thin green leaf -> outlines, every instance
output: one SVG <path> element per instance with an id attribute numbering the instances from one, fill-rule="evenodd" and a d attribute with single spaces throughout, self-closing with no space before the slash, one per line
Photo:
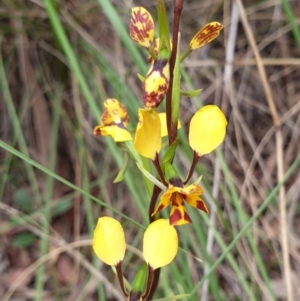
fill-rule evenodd
<path id="1" fill-rule="evenodd" d="M 138 163 L 136 163 L 138 167 L 145 177 L 150 180 L 153 184 L 157 186 L 163 191 L 167 190 L 166 189 L 166 187 L 158 180 L 151 174 L 146 170 L 145 170 L 141 164 L 137 162 Z"/>
<path id="2" fill-rule="evenodd" d="M 165 49 L 168 51 L 168 52 L 169 57 L 171 53 L 170 40 L 169 31 L 167 14 L 166 11 L 164 3 L 162 0 L 158 0 L 157 7 L 158 17 L 158 21 L 159 41 L 159 46 L 158 53 Z"/>
<path id="3" fill-rule="evenodd" d="M 117 183 L 122 181 L 123 179 L 128 166 L 129 160 L 129 154 L 126 152 L 124 152 L 124 158 L 122 167 L 119 172 L 115 179 L 114 179 L 113 183 Z"/>
<path id="4" fill-rule="evenodd" d="M 202 89 L 198 89 L 196 90 L 188 91 L 180 90 L 180 92 L 181 96 L 194 97 L 198 96 L 202 91 Z"/>

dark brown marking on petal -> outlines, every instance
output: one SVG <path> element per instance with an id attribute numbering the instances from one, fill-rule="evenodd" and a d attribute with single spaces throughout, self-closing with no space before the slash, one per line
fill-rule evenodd
<path id="1" fill-rule="evenodd" d="M 150 69 L 142 86 L 142 91 L 143 99 L 144 103 L 147 108 L 156 108 L 161 102 L 165 96 L 166 93 L 169 85 L 169 78 L 165 76 L 164 71 L 163 73 L 163 68 L 165 68 L 168 62 L 168 60 L 164 59 L 160 59 L 155 61 L 151 69 Z M 145 82 L 151 80 L 151 78 L 154 72 L 158 72 L 159 76 L 154 76 L 153 81 L 161 79 L 163 79 L 164 83 L 165 84 L 160 84 L 156 90 L 149 93 L 149 91 L 146 91 L 145 84 Z"/>
<path id="2" fill-rule="evenodd" d="M 127 110 L 126 107 L 120 104 L 119 109 L 115 108 L 110 111 L 106 109 L 103 113 L 101 119 L 102 124 L 103 124 L 106 126 L 116 125 L 121 128 L 123 128 L 125 129 L 127 124 L 129 123 L 129 115 Z M 111 102 L 116 102 L 115 100 L 111 100 Z M 123 122 L 119 122 L 120 119 Z"/>
<path id="3" fill-rule="evenodd" d="M 197 199 L 196 204 L 197 209 L 199 209 L 207 213 L 208 215 L 209 211 L 206 205 L 203 200 L 198 200 Z"/>
<path id="4" fill-rule="evenodd" d="M 188 212 L 184 212 L 184 217 L 183 217 L 186 222 L 188 223 L 192 223 L 192 221 L 187 213 Z"/>
<path id="5" fill-rule="evenodd" d="M 160 85 L 157 92 L 155 92 L 147 93 L 143 87 L 143 98 L 145 106 L 145 107 L 150 108 L 157 108 L 163 99 L 167 91 L 168 85 Z"/>
<path id="6" fill-rule="evenodd" d="M 172 225 L 176 225 L 183 217 L 179 209 L 175 209 L 171 215 L 170 216 L 170 224 Z"/>
<path id="7" fill-rule="evenodd" d="M 141 8 L 137 10 L 133 11 L 132 17 L 130 22 L 129 31 L 131 38 L 138 43 L 142 43 L 146 42 L 147 44 L 153 42 L 149 40 L 149 34 L 153 29 L 154 31 L 154 25 L 152 21 L 148 12 L 141 13 Z M 138 24 L 142 25 L 142 29 L 138 27 L 138 25 L 136 24 Z"/>
<path id="8" fill-rule="evenodd" d="M 102 129 L 98 128 L 94 130 L 94 135 L 97 136 L 103 136 L 101 134 L 101 130 Z"/>
<path id="9" fill-rule="evenodd" d="M 212 24 L 208 24 L 203 27 L 195 36 L 193 39 L 193 40 L 197 41 L 198 47 L 205 45 L 215 39 L 219 35 L 220 31 L 223 27 L 220 23 L 216 23 Z"/>
<path id="10" fill-rule="evenodd" d="M 164 210 L 164 205 L 162 204 L 160 205 L 159 205 L 156 212 L 161 211 L 163 208 Z"/>
<path id="11" fill-rule="evenodd" d="M 101 117 L 101 122 L 106 125 L 111 125 L 112 122 L 111 117 L 108 111 L 106 110 L 105 109 Z"/>
<path id="12" fill-rule="evenodd" d="M 176 207 L 180 207 L 181 205 L 181 203 L 177 202 L 177 197 L 178 197 L 177 193 L 174 193 L 173 197 L 172 198 L 172 206 Z"/>

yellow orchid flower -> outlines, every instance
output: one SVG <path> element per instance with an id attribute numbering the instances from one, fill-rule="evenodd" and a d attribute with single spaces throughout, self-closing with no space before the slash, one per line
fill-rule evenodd
<path id="1" fill-rule="evenodd" d="M 100 217 L 98 221 L 97 225 L 94 231 L 93 241 L 92 243 L 93 249 L 97 256 L 105 263 L 112 266 L 116 266 L 120 262 L 123 260 L 125 254 L 126 246 L 124 232 L 122 227 L 120 223 L 116 220 L 110 217 Z"/>
<path id="2" fill-rule="evenodd" d="M 115 142 L 122 142 L 132 140 L 130 133 L 126 129 L 127 124 L 128 126 L 129 120 L 129 115 L 126 108 L 122 105 L 121 105 L 117 99 L 107 99 L 104 103 L 105 110 L 102 115 L 101 120 L 101 124 L 94 128 L 94 135 L 99 136 L 112 136 Z"/>
<path id="3" fill-rule="evenodd" d="M 132 8 L 132 13 L 129 28 L 129 32 L 130 36 L 136 43 L 149 49 L 149 48 L 152 43 L 154 39 L 154 23 L 152 18 L 150 14 L 145 8 L 141 7 L 136 7 Z"/>
<path id="4" fill-rule="evenodd" d="M 158 268 L 162 267 L 168 264 L 173 260 L 177 253 L 178 249 L 178 236 L 176 231 L 174 227 L 170 224 L 168 219 L 158 219 L 149 225 L 144 235 L 143 244 L 143 255 L 145 260 L 154 270 Z"/>
<path id="5" fill-rule="evenodd" d="M 202 210 L 208 214 L 209 211 L 204 201 L 200 197 L 203 193 L 202 188 L 198 185 L 194 184 L 184 187 L 180 179 L 171 179 L 168 188 L 161 197 L 161 201 L 151 216 L 164 209 L 171 204 L 170 221 L 170 225 L 180 225 L 187 224 L 192 222 L 186 210 L 185 206 L 185 202 L 191 206 L 198 209 Z"/>
<path id="6" fill-rule="evenodd" d="M 206 105 L 196 112 L 192 118 L 190 123 L 189 134 L 189 143 L 192 149 L 200 156 L 204 155 L 209 153 L 218 147 L 223 141 L 226 135 L 226 131 L 227 121 L 223 113 L 217 106 L 213 105 Z"/>
<path id="7" fill-rule="evenodd" d="M 223 25 L 218 22 L 213 22 L 206 24 L 192 39 L 189 45 L 190 50 L 194 50 L 203 46 L 209 43 L 218 37 L 223 27 Z"/>

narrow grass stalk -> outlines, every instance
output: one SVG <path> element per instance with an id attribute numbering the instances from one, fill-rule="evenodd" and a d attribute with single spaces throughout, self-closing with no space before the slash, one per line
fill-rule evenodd
<path id="1" fill-rule="evenodd" d="M 72 189 L 78 192 L 84 196 L 89 198 L 99 204 L 115 213 L 139 227 L 145 229 L 145 227 L 114 208 L 108 205 L 104 202 L 95 197 L 87 192 L 83 189 L 78 187 L 70 182 L 66 180 L 52 171 L 40 164 L 30 158 L 17 150 L 6 143 L 0 140 L 0 147 L 16 156 L 24 161 L 33 167 L 37 168 L 38 169 L 54 178 L 60 182 L 66 185 Z"/>
<path id="2" fill-rule="evenodd" d="M 2 57 L 0 55 L 0 81 L 2 82 L 4 95 L 6 102 L 9 115 L 13 126 L 13 130 L 15 134 L 22 153 L 28 155 L 28 151 L 25 139 L 23 135 L 22 130 L 17 113 L 16 112 L 6 79 L 5 73 L 2 61 Z M 38 207 L 42 207 L 42 197 L 39 190 L 38 185 L 32 165 L 25 161 L 24 162 L 26 171 L 28 175 L 34 198 Z M 36 277 L 36 300 L 41 300 L 42 296 L 42 286 L 44 278 L 43 279 L 44 266 L 42 265 L 38 270 Z M 47 243 L 45 239 L 42 239 L 40 252 L 45 254 L 46 250 Z M 41 221 L 44 229 L 48 229 L 48 222 L 46 218 L 44 218 Z"/>
<path id="3" fill-rule="evenodd" d="M 281 0 L 282 6 L 285 13 L 288 21 L 291 27 L 293 35 L 299 49 L 300 49 L 300 35 L 299 24 L 298 26 L 294 15 L 288 0 Z"/>
<path id="4" fill-rule="evenodd" d="M 211 256 L 207 251 L 207 235 L 204 230 L 204 229 L 200 228 L 199 229 L 196 233 L 199 239 L 201 245 L 201 249 L 204 255 L 205 261 L 205 263 L 209 266 L 207 267 L 211 267 L 213 263 Z M 214 300 L 218 301 L 222 301 L 223 299 L 220 294 L 220 290 L 218 282 L 218 280 L 215 273 L 212 273 L 208 279 L 209 281 L 209 285 L 211 289 L 211 292 L 214 297 Z M 218 241 L 217 239 L 217 241 L 221 247 L 225 244 L 220 236 Z M 216 230 L 213 234 L 214 236 L 219 235 L 217 231 Z M 230 263 L 232 262 L 232 258 L 229 258 Z M 223 242 L 219 243 L 219 241 L 220 240 Z M 208 220 L 204 221 L 207 222 L 207 221 Z"/>
<path id="5" fill-rule="evenodd" d="M 257 299 L 247 281 L 246 280 L 243 272 L 231 253 L 227 252 L 225 256 L 240 282 L 241 286 L 244 290 L 249 300 L 256 301 Z M 223 253 L 226 252 L 226 248 L 227 248 L 226 244 L 217 230 L 211 223 L 209 217 L 201 213 L 201 217 L 211 230 L 217 243 L 221 249 Z M 203 279 L 207 279 L 211 278 L 211 269 L 214 265 L 206 258 L 210 256 L 206 252 L 206 239 L 205 243 L 202 248 L 202 252 L 208 256 L 204 258 L 209 265 L 210 263 L 210 268 L 204 276 L 201 281 L 203 285 Z M 199 227 L 194 227 L 194 230 L 201 243 L 202 239 L 203 240 L 202 236 L 205 234 L 204 230 Z M 199 218 L 199 214 L 193 214 L 194 216 Z"/>
<path id="6" fill-rule="evenodd" d="M 0 54 L 0 81 L 1 89 L 3 93 L 9 116 L 12 123 L 13 131 L 14 133 L 22 153 L 28 155 L 28 151 L 25 140 L 19 120 L 19 118 L 16 112 L 12 98 L 9 89 L 4 68 L 1 53 Z M 38 204 L 41 202 L 41 197 L 38 186 L 32 166 L 26 162 L 25 163 L 25 168 L 28 175 L 32 190 L 35 202 Z M 0 43 L 1 45 L 1 38 Z"/>
<path id="7" fill-rule="evenodd" d="M 79 157 L 81 170 L 82 182 L 82 186 L 83 190 L 88 192 L 90 191 L 90 187 L 88 175 L 88 170 L 86 162 L 87 157 L 85 143 L 83 139 L 83 133 L 79 128 L 78 132 L 76 139 L 77 138 L 79 149 Z M 84 205 L 87 224 L 89 236 L 91 237 L 93 236 L 93 232 L 95 228 L 95 219 L 91 202 L 91 200 L 88 196 L 84 196 Z M 98 299 L 101 300 L 105 297 L 104 290 L 101 282 L 98 282 L 97 287 L 98 295 Z M 94 252 L 92 262 L 94 266 L 97 266 L 99 261 Z M 84 300 L 86 296 L 84 294 L 84 289 L 81 294 L 77 297 L 76 301 Z"/>
<path id="8" fill-rule="evenodd" d="M 109 0 L 98 0 L 99 5 L 101 6 L 104 12 L 111 22 L 123 43 L 124 43 L 125 47 L 133 59 L 135 63 L 138 67 L 139 68 L 139 72 L 141 72 L 145 74 L 147 71 L 145 63 L 141 55 L 138 51 L 136 47 L 129 36 L 127 27 L 125 30 L 125 27 L 121 17 L 118 14 L 115 8 Z"/>
<path id="9" fill-rule="evenodd" d="M 226 182 L 228 186 L 230 191 L 233 204 L 237 211 L 242 226 L 244 227 L 247 222 L 249 218 L 243 209 L 241 204 L 235 187 L 230 174 L 230 171 L 224 159 L 222 157 L 221 161 L 222 169 L 226 178 Z M 263 280 L 268 289 L 270 296 L 274 301 L 276 300 L 273 289 L 271 287 L 270 280 L 264 264 L 259 251 L 250 232 L 246 232 L 245 234 L 247 238 L 248 242 L 253 253 L 254 258 L 260 272 Z M 221 155 L 222 156 L 220 151 L 217 150 L 217 153 L 220 159 Z"/>
<path id="10" fill-rule="evenodd" d="M 266 199 L 260 206 L 254 214 L 246 223 L 241 231 L 237 234 L 233 240 L 226 248 L 219 258 L 215 262 L 212 266 L 210 270 L 201 280 L 190 293 L 190 294 L 187 300 L 191 300 L 191 297 L 196 293 L 199 288 L 203 283 L 209 276 L 219 265 L 226 257 L 228 253 L 232 250 L 238 241 L 242 238 L 252 225 L 254 221 L 256 221 L 263 212 L 271 202 L 274 198 L 278 192 L 281 186 L 285 184 L 285 183 L 291 176 L 300 164 L 300 153 L 290 166 L 290 167 L 285 174 L 282 182 L 278 183 L 274 188 Z"/>
<path id="11" fill-rule="evenodd" d="M 54 104 L 53 117 L 51 131 L 51 140 L 50 144 L 51 148 L 49 152 L 49 170 L 54 171 L 56 163 L 56 156 L 57 152 L 56 149 L 58 138 L 58 133 L 60 120 L 61 104 L 61 100 L 62 94 L 59 88 L 55 96 L 53 94 L 52 99 Z M 53 195 L 54 179 L 52 176 L 48 175 L 46 179 L 45 202 L 45 208 L 47 208 L 44 212 L 44 217 L 45 221 L 43 230 L 45 234 L 40 241 L 40 252 L 39 257 L 43 257 L 47 253 L 49 245 L 48 235 L 49 233 L 51 217 L 51 204 Z M 36 282 L 35 286 L 36 290 L 36 300 L 41 300 L 44 284 L 44 279 L 45 265 L 41 264 L 37 269 L 36 278 Z"/>
<path id="12" fill-rule="evenodd" d="M 84 77 L 78 61 L 60 21 L 58 16 L 54 8 L 53 2 L 50 0 L 44 0 L 44 4 L 53 28 L 54 32 L 56 35 L 69 62 L 72 71 L 73 71 L 76 78 L 84 96 L 85 97 L 93 115 L 97 119 L 99 118 L 100 112 L 95 102 Z M 138 191 L 135 187 L 133 179 L 129 177 L 127 172 L 125 176 L 125 181 L 131 194 L 138 204 L 142 198 L 143 200 L 142 191 L 139 189 Z M 112 140 L 107 140 L 107 145 L 113 156 L 116 163 L 119 167 L 122 165 L 122 159 L 116 149 L 116 145 L 114 144 Z M 147 216 L 147 212 L 140 206 L 141 213 L 146 221 Z M 140 191 L 140 193 L 137 192 Z"/>
<path id="13" fill-rule="evenodd" d="M 45 0 L 43 1 L 46 10 L 54 32 L 57 37 L 68 60 L 70 65 L 70 67 L 78 81 L 78 82 L 83 94 L 87 101 L 93 113 L 95 118 L 97 118 L 101 115 L 98 107 L 95 102 L 90 91 L 75 55 L 64 29 L 59 19 L 54 7 L 54 2 L 51 0 Z"/>
<path id="14" fill-rule="evenodd" d="M 231 192 L 231 198 L 233 201 L 234 206 L 236 209 L 240 217 L 241 222 L 244 227 L 248 220 L 248 217 L 242 208 L 236 191 L 231 179 L 227 165 L 224 162 L 223 156 L 219 150 L 217 150 L 217 154 L 219 158 L 223 163 L 224 164 L 223 169 L 225 168 L 226 170 L 225 174 L 226 182 L 227 182 Z M 256 261 L 260 272 L 269 292 L 270 297 L 271 297 L 273 301 L 275 297 L 273 291 L 270 285 L 270 281 L 263 262 L 261 258 L 260 254 L 254 242 L 253 238 L 250 233 L 247 234 L 247 239 L 251 248 Z M 185 80 L 188 84 L 190 89 L 193 89 L 193 86 L 192 86 L 189 78 L 185 71 L 183 74 Z"/>

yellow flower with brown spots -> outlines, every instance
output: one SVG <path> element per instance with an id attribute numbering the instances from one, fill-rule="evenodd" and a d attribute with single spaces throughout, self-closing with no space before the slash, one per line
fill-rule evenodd
<path id="1" fill-rule="evenodd" d="M 105 110 L 101 117 L 101 124 L 94 128 L 94 135 L 99 136 L 111 136 L 115 142 L 122 142 L 132 140 L 131 134 L 127 130 L 126 128 L 129 122 L 129 115 L 127 109 L 116 99 L 107 99 L 104 103 Z"/>
<path id="2" fill-rule="evenodd" d="M 209 211 L 204 201 L 200 197 L 203 193 L 202 189 L 199 185 L 193 184 L 186 187 L 183 186 L 182 182 L 179 178 L 175 178 L 170 180 L 169 186 L 167 190 L 163 194 L 161 197 L 161 201 L 155 210 L 152 215 L 153 215 L 171 205 L 171 210 L 169 220 L 171 225 L 180 225 L 187 224 L 192 222 L 187 212 L 185 207 L 185 203 L 186 203 L 193 207 L 201 210 L 208 214 Z"/>

